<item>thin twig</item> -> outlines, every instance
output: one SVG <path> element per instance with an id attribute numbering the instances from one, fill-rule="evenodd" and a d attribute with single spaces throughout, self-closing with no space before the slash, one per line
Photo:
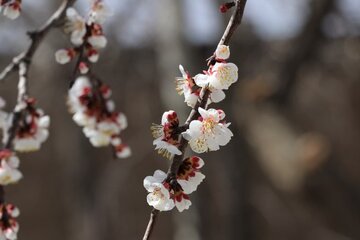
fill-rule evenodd
<path id="1" fill-rule="evenodd" d="M 33 56 L 44 38 L 51 29 L 62 25 L 65 19 L 66 9 L 74 4 L 76 0 L 64 0 L 60 6 L 52 16 L 48 19 L 44 25 L 37 30 L 29 32 L 28 33 L 31 40 L 31 43 L 27 50 L 21 53 L 17 56 L 13 58 L 12 62 L 0 73 L 0 81 L 4 80 L 9 74 L 19 69 L 19 64 L 22 62 L 27 62 L 30 66 Z"/>
<path id="2" fill-rule="evenodd" d="M 221 39 L 219 42 L 219 45 L 229 45 L 230 40 L 234 33 L 237 28 L 241 23 L 245 7 L 247 0 L 235 0 L 235 9 L 232 15 Z M 188 141 L 180 134 L 180 144 L 178 148 L 182 153 L 181 155 L 175 155 L 172 160 L 171 164 L 168 171 L 166 181 L 172 185 L 177 185 L 176 175 L 183 160 L 183 156 L 188 145 Z M 198 110 L 199 107 L 206 108 L 207 104 L 211 92 L 206 85 L 205 87 L 202 88 L 198 101 L 195 106 L 191 111 L 184 125 L 188 127 L 191 121 L 196 120 L 200 116 Z M 156 222 L 155 220 L 159 213 L 159 211 L 153 208 L 150 218 L 143 240 L 149 240 Z M 208 65 L 214 65 L 215 55 L 214 55 L 208 59 Z"/>
<path id="3" fill-rule="evenodd" d="M 33 56 L 44 38 L 47 34 L 52 28 L 57 27 L 64 21 L 65 17 L 65 13 L 67 8 L 73 5 L 76 0 L 64 0 L 60 7 L 58 9 L 47 21 L 44 25 L 37 30 L 29 33 L 28 34 L 31 40 L 31 43 L 27 50 L 21 53 L 17 56 L 13 58 L 12 62 L 0 73 L 0 81 L 4 80 L 9 74 L 17 70 L 19 71 L 19 77 L 18 90 L 17 103 L 13 111 L 12 123 L 7 133 L 6 139 L 4 143 L 4 148 L 11 150 L 13 147 L 13 141 L 16 136 L 19 126 L 20 122 L 22 118 L 23 111 L 26 107 L 27 91 L 28 80 L 28 76 L 29 68 L 31 64 Z M 5 195 L 4 186 L 0 185 L 0 204 L 5 204 Z"/>

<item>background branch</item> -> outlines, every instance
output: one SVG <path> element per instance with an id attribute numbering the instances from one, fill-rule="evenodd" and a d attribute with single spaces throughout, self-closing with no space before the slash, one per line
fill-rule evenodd
<path id="1" fill-rule="evenodd" d="M 52 16 L 48 19 L 44 25 L 37 30 L 29 32 L 28 33 L 31 40 L 31 43 L 27 50 L 21 53 L 17 56 L 13 58 L 12 62 L 0 73 L 0 81 L 4 80 L 9 74 L 15 71 L 19 68 L 19 64 L 22 62 L 26 62 L 29 68 L 31 63 L 33 56 L 46 35 L 53 28 L 58 27 L 62 25 L 65 19 L 66 13 L 66 9 L 74 4 L 76 0 L 64 0 L 60 6 Z"/>

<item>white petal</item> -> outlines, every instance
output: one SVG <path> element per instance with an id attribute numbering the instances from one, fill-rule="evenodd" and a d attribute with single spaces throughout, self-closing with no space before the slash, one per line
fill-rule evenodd
<path id="1" fill-rule="evenodd" d="M 209 76 L 204 74 L 197 74 L 194 78 L 194 80 L 196 84 L 197 85 L 201 87 L 205 87 L 209 82 Z"/>
<path id="2" fill-rule="evenodd" d="M 223 100 L 224 100 L 226 95 L 225 95 L 224 91 L 216 89 L 214 90 L 213 90 L 210 96 L 211 101 L 215 103 L 217 103 Z"/>
<path id="3" fill-rule="evenodd" d="M 189 208 L 191 205 L 192 204 L 190 200 L 186 199 L 183 198 L 182 201 L 178 202 L 179 201 L 175 201 L 175 204 L 179 212 L 183 212 L 185 210 L 189 209 Z"/>

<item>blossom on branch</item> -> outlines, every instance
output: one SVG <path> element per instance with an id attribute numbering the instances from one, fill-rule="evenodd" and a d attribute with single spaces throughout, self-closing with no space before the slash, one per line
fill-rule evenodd
<path id="1" fill-rule="evenodd" d="M 197 120 L 192 121 L 189 126 L 189 129 L 183 134 L 184 138 L 188 140 L 191 148 L 194 152 L 201 153 L 209 151 L 214 151 L 219 150 L 220 146 L 225 146 L 230 140 L 233 135 L 228 127 L 231 123 L 226 123 L 222 120 L 225 118 L 225 114 L 222 110 L 218 110 L 212 109 L 206 110 L 200 107 L 198 110 L 201 117 Z"/>
<path id="2" fill-rule="evenodd" d="M 18 126 L 16 129 L 15 136 L 13 140 L 14 150 L 22 152 L 36 151 L 40 149 L 42 143 L 46 141 L 48 137 L 49 133 L 48 129 L 50 124 L 50 117 L 44 114 L 43 110 L 35 107 L 36 100 L 33 98 L 27 98 L 24 102 L 25 106 L 20 114 Z M 3 131 L 3 142 L 6 143 L 9 137 L 9 131 L 12 127 L 14 114 L 3 114 L 0 112 L 0 126 Z M 6 120 L 1 120 L 5 117 Z"/>
<path id="3" fill-rule="evenodd" d="M 19 17 L 20 16 L 21 8 L 21 0 L 0 0 L 0 12 L 2 11 L 4 16 L 5 16 L 11 19 L 15 19 Z"/>
<path id="4" fill-rule="evenodd" d="M 5 185 L 12 184 L 17 182 L 22 178 L 22 174 L 21 173 L 18 169 L 20 163 L 19 159 L 15 154 L 15 153 L 9 150 L 5 149 L 4 149 L 0 151 L 0 185 L 4 186 Z"/>
<path id="5" fill-rule="evenodd" d="M 181 165 L 177 174 L 174 182 L 167 180 L 167 174 L 160 170 L 156 170 L 153 176 L 147 176 L 144 180 L 144 185 L 145 189 L 149 192 L 147 197 L 147 201 L 149 205 L 160 211 L 167 211 L 171 210 L 175 207 L 181 212 L 188 209 L 191 205 L 189 195 L 197 189 L 198 185 L 202 182 L 205 177 L 200 171 L 200 169 L 204 164 L 203 160 L 198 157 L 191 157 L 184 160 Z"/>
<path id="6" fill-rule="evenodd" d="M 167 175 L 162 171 L 160 170 L 156 170 L 153 176 L 148 176 L 144 179 L 143 184 L 146 190 L 149 192 L 147 196 L 147 201 L 149 205 L 160 211 L 168 211 L 173 209 L 175 205 L 174 201 L 171 198 L 170 193 L 168 189 L 168 184 L 164 184 L 164 181 Z"/>
<path id="7" fill-rule="evenodd" d="M 112 16 L 112 13 L 108 7 L 109 6 L 106 6 L 102 0 L 89 0 L 93 3 L 92 4 L 91 10 L 89 14 L 89 18 L 88 22 L 91 24 L 92 23 L 103 24 L 108 17 Z"/>
<path id="8" fill-rule="evenodd" d="M 2 203 L 0 205 L 0 240 L 16 240 L 19 229 L 19 225 L 16 219 L 20 214 L 20 213 L 19 209 L 12 204 L 8 204 Z"/>
<path id="9" fill-rule="evenodd" d="M 179 121 L 177 115 L 175 111 L 170 110 L 164 113 L 162 117 L 161 125 L 154 124 L 151 128 L 152 134 L 155 139 L 152 143 L 156 146 L 155 148 L 160 154 L 168 158 L 175 154 L 178 155 L 182 154 L 178 148 L 179 142 L 179 133 L 176 132 L 179 126 Z"/>
<path id="10" fill-rule="evenodd" d="M 196 78 L 192 78 L 190 74 L 184 70 L 183 66 L 181 64 L 179 67 L 181 74 L 182 72 L 182 77 L 180 77 L 176 78 L 176 89 L 180 95 L 184 95 L 185 101 L 189 107 L 195 107 L 196 104 L 199 98 L 201 87 L 204 87 L 206 84 L 202 86 L 196 84 L 196 79 L 200 77 L 200 76 L 199 74 L 194 77 Z M 212 89 L 210 96 L 208 100 L 208 105 L 212 102 L 216 103 L 221 101 L 225 98 L 225 94 L 222 90 L 216 89 Z M 203 76 L 207 78 L 207 75 L 203 74 L 201 74 L 201 76 Z"/>
<path id="11" fill-rule="evenodd" d="M 91 78 L 84 76 L 79 76 L 69 91 L 68 103 L 70 108 L 70 112 L 74 114 L 73 119 L 79 126 L 83 127 L 83 132 L 89 139 L 92 145 L 96 147 L 99 147 L 111 145 L 113 146 L 117 156 L 121 158 L 130 156 L 130 150 L 126 144 L 123 144 L 119 136 L 119 135 L 123 129 L 127 128 L 127 121 L 126 117 L 123 113 L 115 112 L 114 109 L 114 102 L 109 99 L 111 96 L 111 89 L 103 83 L 99 88 L 94 88 L 94 83 L 92 83 Z"/>
<path id="12" fill-rule="evenodd" d="M 86 26 L 86 24 L 84 18 L 73 8 L 68 8 L 66 12 L 67 20 L 65 24 L 64 29 L 65 33 L 70 34 L 71 38 L 70 37 L 71 41 L 74 45 L 81 45 L 83 42 L 87 31 Z"/>

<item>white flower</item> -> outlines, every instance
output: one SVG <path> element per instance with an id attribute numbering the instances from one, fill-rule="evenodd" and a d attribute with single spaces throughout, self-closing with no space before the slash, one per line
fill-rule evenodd
<path id="1" fill-rule="evenodd" d="M 20 2 L 16 1 L 12 3 L 6 4 L 3 10 L 3 14 L 7 17 L 14 20 L 15 19 L 19 17 L 21 9 L 21 5 Z"/>
<path id="2" fill-rule="evenodd" d="M 55 54 L 55 58 L 57 62 L 61 64 L 65 64 L 71 61 L 75 54 L 75 53 L 73 49 L 59 49 Z"/>
<path id="3" fill-rule="evenodd" d="M 18 239 L 17 235 L 19 230 L 19 226 L 17 222 L 15 222 L 10 225 L 12 226 L 7 227 L 3 232 L 7 240 L 16 240 Z"/>
<path id="4" fill-rule="evenodd" d="M 93 35 L 89 37 L 87 41 L 92 45 L 92 47 L 99 49 L 100 48 L 104 48 L 107 44 L 107 38 L 106 40 L 105 36 L 101 35 Z"/>
<path id="5" fill-rule="evenodd" d="M 204 87 L 209 84 L 210 90 L 216 89 L 219 90 L 227 89 L 234 83 L 238 80 L 238 69 L 236 65 L 232 63 L 221 63 L 217 62 L 210 70 L 208 74 L 199 74 L 194 77 L 194 80 L 197 85 L 201 87 Z"/>
<path id="6" fill-rule="evenodd" d="M 6 185 L 18 182 L 22 177 L 22 175 L 20 171 L 17 168 L 19 164 L 19 159 L 15 156 L 10 156 L 8 159 L 4 158 L 1 160 L 0 173 L 0 184 L 2 185 Z"/>
<path id="7" fill-rule="evenodd" d="M 50 120 L 49 116 L 44 115 L 43 111 L 37 108 L 35 112 L 30 111 L 26 118 L 22 120 L 23 122 L 22 126 L 18 130 L 14 139 L 14 148 L 16 151 L 23 152 L 35 151 L 40 149 L 42 143 L 46 141 L 49 135 L 48 129 L 50 124 Z M 26 103 L 32 108 L 34 109 L 33 102 Z"/>
<path id="8" fill-rule="evenodd" d="M 229 46 L 223 45 L 218 45 L 216 50 L 215 53 L 216 59 L 223 60 L 225 60 L 229 58 L 230 56 L 230 51 Z"/>
<path id="9" fill-rule="evenodd" d="M 145 188 L 149 193 L 147 196 L 147 201 L 149 205 L 160 211 L 168 211 L 173 209 L 175 205 L 174 201 L 175 200 L 171 199 L 169 190 L 164 186 L 163 182 L 166 178 L 166 174 L 162 171 L 160 170 L 156 170 L 153 176 L 148 176 L 144 179 L 143 184 Z"/>
<path id="10" fill-rule="evenodd" d="M 66 15 L 68 20 L 66 24 L 65 25 L 65 32 L 69 34 L 71 34 L 71 42 L 75 45 L 81 45 L 83 42 L 84 37 L 86 33 L 86 25 L 84 20 L 77 12 L 74 8 L 68 8 L 66 12 Z"/>
<path id="11" fill-rule="evenodd" d="M 178 142 L 178 134 L 174 133 L 174 130 L 176 130 L 179 124 L 179 120 L 175 111 L 170 110 L 166 112 L 162 115 L 161 125 L 152 124 L 154 125 L 151 128 L 152 134 L 155 139 L 152 143 L 155 145 L 155 149 L 161 154 L 168 158 L 170 158 L 174 154 L 178 155 L 182 155 L 182 152 L 177 148 Z"/>
<path id="12" fill-rule="evenodd" d="M 183 135 L 189 142 L 190 146 L 194 152 L 201 153 L 208 151 L 214 151 L 219 150 L 219 146 L 225 146 L 230 140 L 233 135 L 231 131 L 227 128 L 231 123 L 221 123 L 220 121 L 224 119 L 225 115 L 224 111 L 212 109 L 206 110 L 200 107 L 198 110 L 203 120 L 195 120 L 190 123 L 189 128 Z"/>
<path id="13" fill-rule="evenodd" d="M 101 1 L 97 1 L 95 0 L 93 3 L 93 5 L 89 14 L 89 22 L 92 23 L 103 24 L 107 18 L 111 16 L 112 14 L 112 13 L 108 7 Z"/>
<path id="14" fill-rule="evenodd" d="M 180 167 L 177 175 L 178 181 L 182 188 L 184 193 L 189 194 L 190 194 L 198 189 L 197 188 L 200 184 L 205 178 L 205 175 L 200 172 L 200 168 L 202 168 L 204 164 L 204 161 L 200 158 L 195 156 L 186 159 L 183 161 Z"/>
<path id="15" fill-rule="evenodd" d="M 179 94 L 181 95 L 183 94 L 186 102 L 188 106 L 193 107 L 194 107 L 198 99 L 199 95 L 201 89 L 195 85 L 195 83 L 191 76 L 184 69 L 182 65 L 179 65 L 179 69 L 182 75 L 182 77 L 176 78 L 176 83 L 177 87 L 176 88 Z"/>

